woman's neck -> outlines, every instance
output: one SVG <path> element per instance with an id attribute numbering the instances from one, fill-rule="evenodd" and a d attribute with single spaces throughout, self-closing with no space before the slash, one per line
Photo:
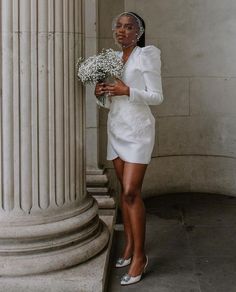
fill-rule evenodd
<path id="1" fill-rule="evenodd" d="M 123 54 L 123 60 L 126 61 L 133 50 L 136 46 L 136 44 L 125 48 L 122 48 Z"/>

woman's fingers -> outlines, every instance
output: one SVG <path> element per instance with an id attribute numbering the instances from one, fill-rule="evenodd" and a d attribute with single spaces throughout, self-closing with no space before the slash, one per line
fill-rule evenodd
<path id="1" fill-rule="evenodd" d="M 126 87 L 127 87 L 124 83 L 124 82 L 117 78 L 115 83 L 98 83 L 96 84 L 95 95 L 98 96 L 104 95 L 105 93 L 109 95 L 108 96 L 122 95 L 126 95 Z"/>
<path id="2" fill-rule="evenodd" d="M 96 93 L 97 93 L 98 96 L 103 95 L 105 91 L 102 89 L 98 89 Z"/>
<path id="3" fill-rule="evenodd" d="M 114 96 L 116 92 L 115 88 L 112 86 L 106 86 L 105 91 L 108 95 L 109 96 Z"/>
<path id="4" fill-rule="evenodd" d="M 106 85 L 104 88 L 104 90 L 109 91 L 114 90 L 115 86 L 116 85 Z"/>
<path id="5" fill-rule="evenodd" d="M 100 96 L 104 94 L 105 92 L 105 83 L 97 83 L 95 89 L 95 94 L 96 96 Z"/>

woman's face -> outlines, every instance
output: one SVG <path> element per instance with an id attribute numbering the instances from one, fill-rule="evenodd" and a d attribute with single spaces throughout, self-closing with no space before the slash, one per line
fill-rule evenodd
<path id="1" fill-rule="evenodd" d="M 115 38 L 119 45 L 120 45 L 123 47 L 127 47 L 133 44 L 135 45 L 137 42 L 138 29 L 139 29 L 137 24 L 133 17 L 131 16 L 123 16 L 119 17 L 116 23 L 114 30 L 114 34 Z"/>

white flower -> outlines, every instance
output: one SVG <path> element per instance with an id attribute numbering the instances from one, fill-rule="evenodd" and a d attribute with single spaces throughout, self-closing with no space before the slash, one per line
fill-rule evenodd
<path id="1" fill-rule="evenodd" d="M 77 63 L 77 75 L 80 81 L 85 84 L 96 84 L 96 83 L 104 80 L 109 77 L 121 78 L 123 71 L 123 65 L 122 61 L 116 54 L 114 50 L 110 49 L 103 49 L 101 53 L 97 55 L 92 56 L 83 61 L 81 57 Z"/>

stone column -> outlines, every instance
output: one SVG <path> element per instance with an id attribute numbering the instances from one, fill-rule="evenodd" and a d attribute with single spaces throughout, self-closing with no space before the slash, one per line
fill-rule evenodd
<path id="1" fill-rule="evenodd" d="M 82 55 L 83 43 L 83 0 L 1 0 L 1 18 L 2 22 L 1 43 L 1 77 L 2 94 L 0 102 L 0 266 L 0 275 L 21 275 L 38 273 L 61 269 L 78 264 L 93 256 L 103 249 L 109 238 L 108 230 L 97 216 L 98 207 L 93 198 L 87 195 L 85 183 L 84 132 L 84 104 L 83 93 L 76 79 L 75 64 L 78 56 Z"/>
<path id="2" fill-rule="evenodd" d="M 86 93 L 86 135 L 87 139 L 86 148 L 86 165 L 87 169 L 86 173 L 87 189 L 89 193 L 95 197 L 98 202 L 100 209 L 111 209 L 115 208 L 115 201 L 111 194 L 111 190 L 109 187 L 109 183 L 107 175 L 105 170 L 103 166 L 99 165 L 99 109 L 96 103 L 94 93 L 94 86 L 88 87 L 87 85 L 85 95 Z M 85 58 L 98 53 L 98 2 L 97 0 L 86 0 L 85 3 Z"/>

